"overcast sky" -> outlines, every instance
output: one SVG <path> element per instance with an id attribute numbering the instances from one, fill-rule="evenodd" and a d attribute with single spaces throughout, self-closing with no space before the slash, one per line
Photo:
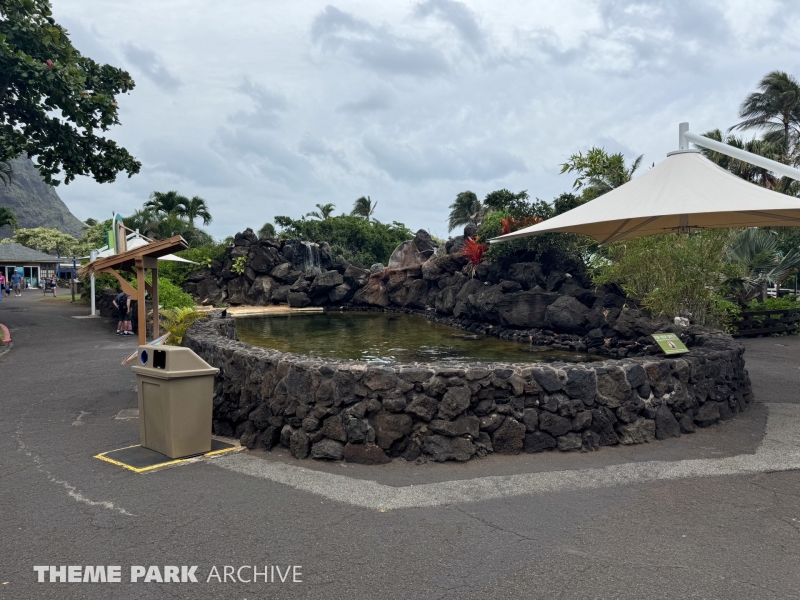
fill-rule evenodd
<path id="1" fill-rule="evenodd" d="M 793 0 L 558 0 L 478 0 L 368 1 L 142 0 L 53 0 L 55 15 L 82 54 L 129 70 L 138 85 L 120 100 L 121 123 L 109 133 L 143 162 L 141 174 L 102 186 L 83 177 L 57 191 L 79 219 L 110 217 L 112 210 L 126 214 L 141 206 L 151 192 L 173 190 L 206 198 L 215 220 L 207 231 L 220 238 L 284 215 L 297 217 L 329 201 L 348 213 L 358 195 L 368 195 L 379 204 L 375 216 L 446 237 L 448 207 L 457 193 L 470 188 L 481 197 L 495 189 L 527 190 L 531 196 L 549 200 L 572 187 L 573 177 L 559 174 L 559 166 L 573 153 L 597 145 L 632 158 L 642 153 L 647 167 L 677 147 L 678 123 L 686 119 L 697 132 L 736 123 L 738 106 L 766 72 L 780 68 L 800 77 L 800 4 Z"/>

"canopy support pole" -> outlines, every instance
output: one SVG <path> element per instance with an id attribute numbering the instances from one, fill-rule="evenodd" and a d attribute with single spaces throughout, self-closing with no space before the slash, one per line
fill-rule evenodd
<path id="1" fill-rule="evenodd" d="M 794 168 L 787 165 L 708 138 L 688 131 L 689 124 L 685 122 L 679 125 L 679 138 L 680 150 L 689 150 L 688 142 L 707 149 L 724 154 L 728 156 L 768 170 L 785 177 L 800 181 L 800 170 Z M 685 143 L 687 147 L 683 148 Z"/>

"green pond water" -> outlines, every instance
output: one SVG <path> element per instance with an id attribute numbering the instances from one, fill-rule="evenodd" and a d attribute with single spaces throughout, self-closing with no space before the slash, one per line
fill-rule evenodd
<path id="1" fill-rule="evenodd" d="M 253 345 L 294 353 L 322 357 L 364 360 L 370 362 L 399 363 L 443 361 L 480 362 L 489 361 L 512 362 L 545 362 L 562 361 L 577 362 L 599 360 L 593 356 L 569 352 L 550 350 L 544 347 L 474 334 L 460 329 L 432 322 L 420 315 L 373 313 L 330 313 L 236 318 L 236 327 L 240 340 Z"/>

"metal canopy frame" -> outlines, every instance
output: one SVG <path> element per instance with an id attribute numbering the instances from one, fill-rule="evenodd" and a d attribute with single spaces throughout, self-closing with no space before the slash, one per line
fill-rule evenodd
<path id="1" fill-rule="evenodd" d="M 188 248 L 188 243 L 179 235 L 167 239 L 153 242 L 137 248 L 88 263 L 81 267 L 81 275 L 90 275 L 98 273 L 107 273 L 115 277 L 119 283 L 122 291 L 136 299 L 139 325 L 138 337 L 139 345 L 147 344 L 146 333 L 146 321 L 145 292 L 149 292 L 153 300 L 153 337 L 158 338 L 160 334 L 158 303 L 158 258 Z M 130 270 L 137 274 L 137 288 L 135 289 L 120 275 L 119 271 Z M 152 283 L 148 284 L 145 280 L 145 269 L 151 270 Z"/>

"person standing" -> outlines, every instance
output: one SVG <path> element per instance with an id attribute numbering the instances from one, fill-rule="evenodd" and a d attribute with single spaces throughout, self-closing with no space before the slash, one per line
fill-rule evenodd
<path id="1" fill-rule="evenodd" d="M 131 297 L 126 294 L 125 299 L 122 305 L 124 311 L 123 324 L 123 335 L 128 336 L 133 336 L 132 325 L 131 302 Z"/>
<path id="2" fill-rule="evenodd" d="M 116 308 L 118 315 L 118 324 L 116 334 L 121 336 L 125 330 L 123 329 L 125 316 L 127 311 L 127 304 L 126 299 L 128 295 L 121 291 L 114 299 L 111 304 Z"/>
<path id="3" fill-rule="evenodd" d="M 16 297 L 21 297 L 21 277 L 18 271 L 15 270 L 12 275 L 11 280 L 14 293 Z"/>
<path id="4" fill-rule="evenodd" d="M 2 295 L 6 288 L 5 276 L 1 273 L 0 274 L 0 302 L 2 299 Z"/>

